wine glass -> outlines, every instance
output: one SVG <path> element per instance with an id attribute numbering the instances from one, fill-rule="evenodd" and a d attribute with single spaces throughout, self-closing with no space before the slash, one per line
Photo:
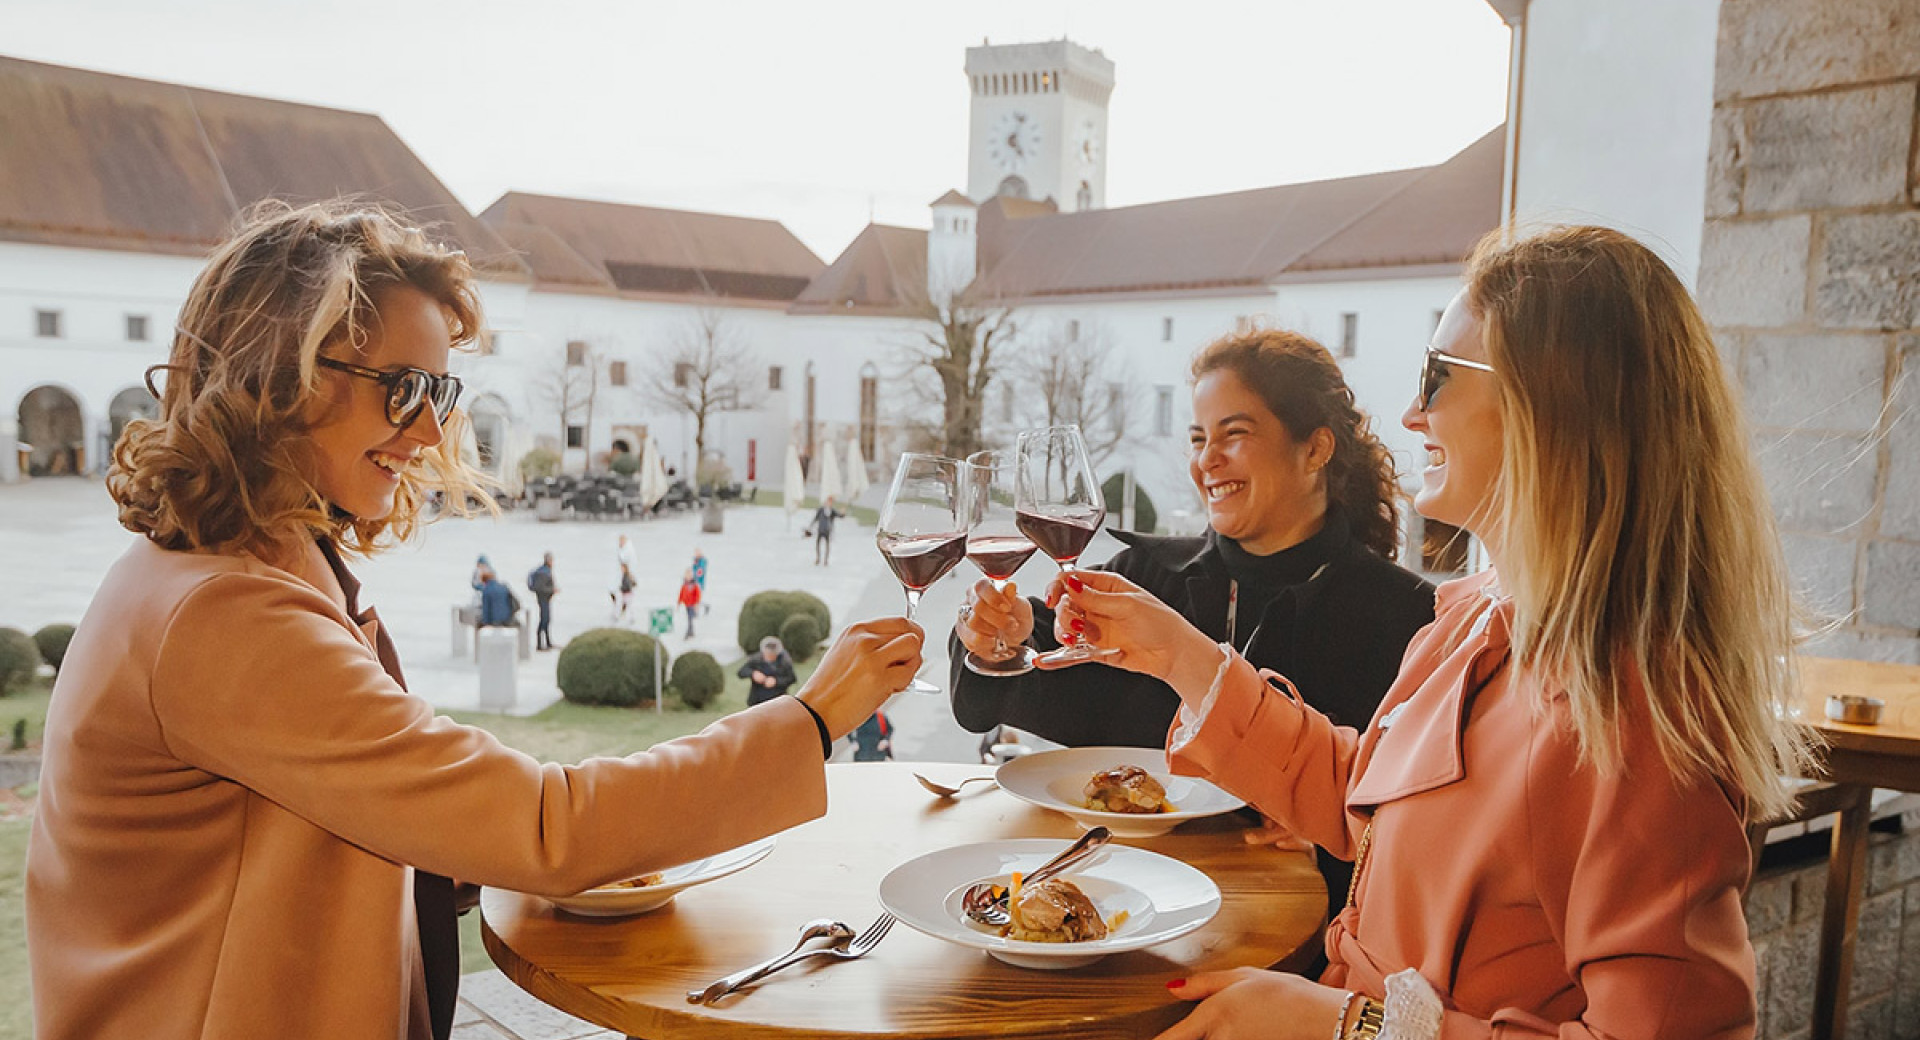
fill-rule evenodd
<path id="1" fill-rule="evenodd" d="M 906 617 L 912 621 L 923 591 L 956 566 L 966 553 L 966 503 L 965 462 L 926 454 L 908 453 L 902 455 L 877 527 L 876 543 L 905 589 L 908 607 Z M 938 693 L 941 688 L 916 677 L 906 688 L 917 692 Z"/>
<path id="2" fill-rule="evenodd" d="M 1072 574 L 1077 560 L 1105 518 L 1104 502 L 1077 424 L 1025 431 L 1019 438 L 1015 466 L 1016 526 L 1057 563 L 1063 573 Z M 1107 658 L 1113 653 L 1075 641 L 1037 659 L 1050 663 L 1070 663 Z"/>
<path id="3" fill-rule="evenodd" d="M 1010 579 L 1038 549 L 1034 542 L 1019 529 L 1015 504 L 1015 477 L 1017 454 L 1007 451 L 981 451 L 967 458 L 968 510 L 967 556 L 997 590 L 1004 591 Z M 1012 676 L 1032 671 L 1035 652 L 1026 646 L 1010 647 L 995 636 L 996 659 L 983 658 L 969 651 L 962 661 L 969 670 L 985 676 Z"/>

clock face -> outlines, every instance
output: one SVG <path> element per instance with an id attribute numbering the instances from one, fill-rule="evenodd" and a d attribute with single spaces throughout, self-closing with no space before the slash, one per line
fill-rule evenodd
<path id="1" fill-rule="evenodd" d="M 1101 146 L 1097 124 L 1091 118 L 1082 122 L 1076 135 L 1074 154 L 1082 168 L 1090 170 L 1096 166 L 1099 160 Z"/>
<path id="2" fill-rule="evenodd" d="M 987 153 L 988 159 L 1007 173 L 1017 172 L 1038 156 L 1042 135 L 1038 120 L 1023 112 L 1009 111 L 995 120 L 988 132 Z"/>

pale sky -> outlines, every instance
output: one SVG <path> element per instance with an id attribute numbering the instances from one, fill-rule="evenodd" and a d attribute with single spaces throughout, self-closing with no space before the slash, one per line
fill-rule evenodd
<path id="1" fill-rule="evenodd" d="M 1107 143 L 1109 207 L 1436 163 L 1499 123 L 1504 113 L 1509 32 L 1483 0 L 1267 0 L 1260 2 L 1097 0 L 984 0 L 953 6 L 902 0 L 612 2 L 608 0 L 441 0 L 0 0 L 0 54 L 379 114 L 475 213 L 510 189 L 778 219 L 829 262 L 869 221 L 926 227 L 929 202 L 949 188 L 965 189 L 969 98 L 963 65 L 966 46 L 1068 38 L 1104 52 L 1116 65 Z"/>

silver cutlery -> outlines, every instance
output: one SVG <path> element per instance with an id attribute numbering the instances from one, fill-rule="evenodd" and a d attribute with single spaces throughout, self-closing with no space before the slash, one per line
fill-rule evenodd
<path id="1" fill-rule="evenodd" d="M 961 781 L 956 785 L 950 786 L 934 781 L 918 773 L 913 773 L 914 778 L 928 791 L 943 798 L 950 798 L 956 796 L 966 785 L 978 782 L 995 783 L 995 778 L 991 776 L 972 777 Z"/>
<path id="2" fill-rule="evenodd" d="M 686 999 L 691 1003 L 703 1003 L 733 989 L 765 976 L 806 955 L 819 952 L 832 946 L 803 952 L 803 947 L 814 939 L 827 938 L 835 945 L 849 943 L 854 937 L 854 930 L 845 923 L 829 919 L 816 919 L 803 926 L 800 939 L 788 953 L 764 961 L 724 977 L 704 989 L 688 991 Z"/>
<path id="3" fill-rule="evenodd" d="M 971 920 L 999 929 L 1011 921 L 1009 901 L 1011 893 L 1006 887 L 989 882 L 981 882 L 973 885 L 963 894 L 962 909 Z M 1059 854 L 1027 875 L 1022 884 L 1034 884 L 1060 874 L 1082 863 L 1111 840 L 1111 832 L 1105 826 L 1096 826 Z"/>
<path id="4" fill-rule="evenodd" d="M 849 940 L 839 937 L 830 945 L 803 950 L 797 948 L 785 956 L 719 980 L 702 991 L 688 993 L 689 1002 L 709 1004 L 741 988 L 805 959 L 816 956 L 830 956 L 840 960 L 858 959 L 870 953 L 889 932 L 897 920 L 891 913 L 884 913 L 871 924 Z"/>

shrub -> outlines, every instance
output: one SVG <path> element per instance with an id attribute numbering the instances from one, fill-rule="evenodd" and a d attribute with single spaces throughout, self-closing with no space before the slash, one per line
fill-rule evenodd
<path id="1" fill-rule="evenodd" d="M 666 655 L 667 651 L 650 636 L 626 629 L 601 628 L 587 631 L 571 639 L 561 653 L 556 666 L 556 679 L 564 698 L 574 703 L 631 706 L 653 698 L 655 689 L 654 654 Z"/>
<path id="2" fill-rule="evenodd" d="M 57 623 L 43 627 L 33 634 L 32 638 L 38 649 L 41 658 L 57 672 L 60 668 L 75 630 L 73 625 Z"/>
<path id="3" fill-rule="evenodd" d="M 797 613 L 809 613 L 819 624 L 821 639 L 832 630 L 830 611 L 823 601 L 809 593 L 798 591 L 763 591 L 747 598 L 740 609 L 737 633 L 739 646 L 745 654 L 758 653 L 761 640 L 769 636 L 779 637 L 788 618 Z"/>
<path id="4" fill-rule="evenodd" d="M 36 673 L 42 659 L 34 640 L 22 631 L 10 628 L 0 628 L 0 695 L 22 685 Z"/>
<path id="5" fill-rule="evenodd" d="M 1157 524 L 1157 512 L 1149 495 L 1144 487 L 1135 483 L 1135 519 L 1133 530 L 1142 533 L 1153 533 Z M 1124 501 L 1124 473 L 1114 473 L 1101 485 L 1101 492 L 1106 503 L 1109 515 L 1116 518 L 1120 517 Z"/>
<path id="6" fill-rule="evenodd" d="M 562 462 L 561 455 L 547 448 L 535 448 L 526 453 L 519 462 L 519 470 L 523 479 L 535 479 L 555 476 L 559 474 Z"/>
<path id="7" fill-rule="evenodd" d="M 796 663 L 808 660 L 814 656 L 824 635 L 816 618 L 808 613 L 803 612 L 790 615 L 781 626 L 779 637 L 789 654 Z"/>
<path id="8" fill-rule="evenodd" d="M 623 477 L 630 477 L 637 473 L 640 467 L 640 458 L 629 452 L 617 452 L 610 458 L 609 467 L 613 472 Z"/>
<path id="9" fill-rule="evenodd" d="M 723 669 L 712 655 L 702 651 L 691 651 L 682 655 L 673 662 L 670 687 L 684 705 L 692 710 L 701 710 L 710 705 L 723 689 L 725 679 Z"/>

